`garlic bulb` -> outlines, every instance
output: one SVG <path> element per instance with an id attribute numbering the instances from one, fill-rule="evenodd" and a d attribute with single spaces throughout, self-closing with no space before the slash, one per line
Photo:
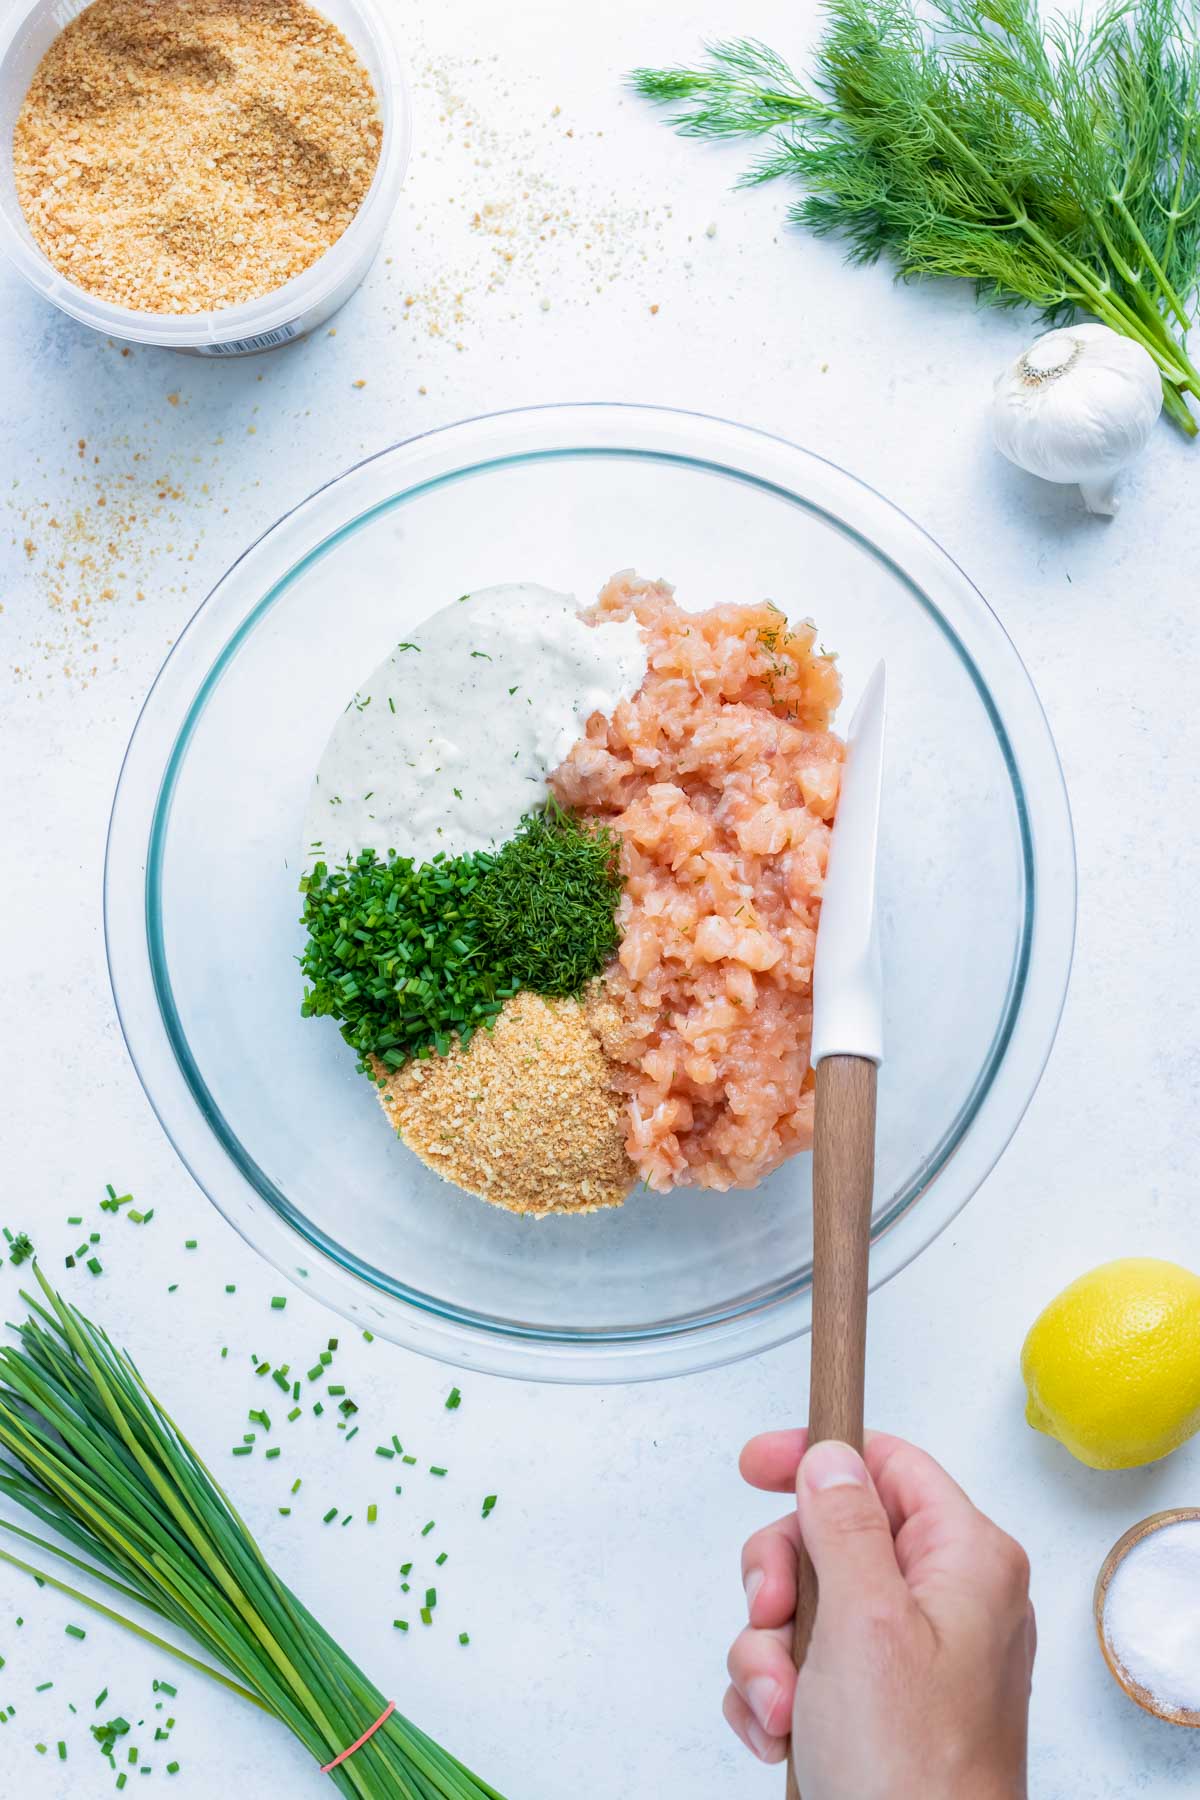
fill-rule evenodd
<path id="1" fill-rule="evenodd" d="M 1009 460 L 1031 473 L 1057 483 L 1078 483 L 1089 512 L 1114 515 L 1119 507 L 1113 490 L 1118 473 L 1144 446 L 1162 408 L 1162 380 L 1153 359 L 1141 345 L 1098 323 L 1085 323 L 1051 331 L 1041 337 L 995 380 L 992 410 L 994 443 Z"/>

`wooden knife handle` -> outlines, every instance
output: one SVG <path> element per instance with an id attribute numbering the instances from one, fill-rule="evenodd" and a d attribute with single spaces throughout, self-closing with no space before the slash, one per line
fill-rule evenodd
<path id="1" fill-rule="evenodd" d="M 813 1308 L 809 1426 L 810 1442 L 836 1438 L 862 1451 L 869 1244 L 874 1181 L 877 1072 L 875 1064 L 861 1057 L 836 1055 L 825 1058 L 817 1067 L 813 1161 Z M 801 1549 L 793 1647 L 797 1669 L 804 1663 L 816 1615 L 818 1597 L 815 1570 Z M 789 1751 L 786 1800 L 801 1800 L 793 1762 Z"/>

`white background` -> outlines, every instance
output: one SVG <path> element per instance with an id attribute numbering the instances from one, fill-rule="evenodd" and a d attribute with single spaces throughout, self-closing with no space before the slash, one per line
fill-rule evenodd
<path id="1" fill-rule="evenodd" d="M 231 367 L 114 348 L 54 313 L 2 271 L 2 823 L 4 1167 L 0 1223 L 31 1230 L 51 1271 L 79 1238 L 68 1213 L 103 1231 L 104 1277 L 63 1276 L 136 1358 L 202 1447 L 222 1460 L 263 1393 L 246 1361 L 253 1350 L 306 1365 L 339 1322 L 296 1294 L 272 1314 L 279 1279 L 257 1264 L 178 1166 L 139 1089 L 118 1034 L 104 969 L 99 877 L 110 794 L 139 703 L 181 625 L 238 551 L 316 485 L 388 442 L 471 413 L 567 398 L 630 399 L 711 411 L 795 437 L 880 487 L 947 546 L 997 609 L 1030 667 L 1057 736 L 1073 800 L 1081 874 L 1078 957 L 1064 1024 L 1047 1076 L 1005 1160 L 953 1229 L 874 1301 L 868 1417 L 926 1444 L 1030 1550 L 1042 1636 L 1033 1712 L 1032 1788 L 1039 1800 L 1193 1792 L 1200 1777 L 1200 1738 L 1142 1718 L 1110 1683 L 1091 1635 L 1091 1580 L 1123 1527 L 1154 1508 L 1200 1499 L 1200 1443 L 1140 1473 L 1095 1475 L 1025 1428 L 1016 1359 L 1027 1324 L 1062 1283 L 1108 1256 L 1148 1252 L 1200 1266 L 1195 1144 L 1197 1082 L 1197 486 L 1200 452 L 1161 427 L 1112 524 L 1086 517 L 1073 493 L 1036 484 L 997 459 L 983 429 L 991 376 L 1034 330 L 1022 316 L 978 313 L 965 287 L 902 288 L 784 225 L 785 192 L 731 193 L 742 152 L 678 141 L 620 83 L 630 65 L 691 56 L 701 35 L 741 27 L 801 59 L 816 25 L 813 4 L 565 6 L 548 0 L 405 5 L 400 26 L 414 75 L 415 161 L 381 259 L 330 335 Z M 352 1445 L 306 1417 L 278 1461 L 220 1462 L 281 1569 L 405 1707 L 517 1800 L 725 1800 L 781 1792 L 781 1774 L 753 1766 L 720 1723 L 724 1648 L 742 1620 L 737 1548 L 771 1504 L 740 1488 L 734 1457 L 749 1432 L 805 1415 L 807 1343 L 716 1374 L 635 1390 L 567 1391 L 466 1378 L 461 1411 L 444 1413 L 449 1371 L 344 1332 L 339 1369 L 369 1421 Z M 109 1794 L 114 1780 L 86 1736 L 100 1688 L 128 1718 L 148 1717 L 154 1674 L 178 1682 L 175 1793 L 320 1796 L 324 1779 L 279 1730 L 12 1571 L 0 1571 L 0 1702 L 17 1710 L 0 1735 L 0 1789 L 40 1799 Z M 397 1563 L 445 1547 L 436 1630 L 397 1635 Z M 450 1476 L 421 1476 L 372 1532 L 362 1514 L 394 1479 L 372 1445 L 393 1428 Z M 143 1230 L 96 1212 L 107 1179 L 157 1213 Z M 305 1480 L 290 1520 L 276 1514 L 294 1475 Z M 345 1530 L 319 1521 L 334 1502 L 357 1515 Z M 0 1271 L 4 1317 L 19 1306 L 9 1267 Z M 484 1525 L 478 1499 L 494 1489 L 501 1503 Z"/>

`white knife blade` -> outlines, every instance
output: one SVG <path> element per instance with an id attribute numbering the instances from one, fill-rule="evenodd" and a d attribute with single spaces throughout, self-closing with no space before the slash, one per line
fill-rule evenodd
<path id="1" fill-rule="evenodd" d="M 832 835 L 815 951 L 813 985 L 814 1022 L 811 1060 L 814 1067 L 831 1054 L 862 1056 L 877 1065 L 883 1061 L 882 978 L 877 916 L 877 857 L 886 719 L 886 669 L 880 661 L 868 681 L 849 728 L 839 801 Z"/>

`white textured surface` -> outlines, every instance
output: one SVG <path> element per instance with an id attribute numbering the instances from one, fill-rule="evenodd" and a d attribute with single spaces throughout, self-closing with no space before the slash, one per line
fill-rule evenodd
<path id="1" fill-rule="evenodd" d="M 1031 1551 L 1042 1639 L 1033 1722 L 1033 1792 L 1043 1800 L 1100 1800 L 1195 1791 L 1200 1738 L 1142 1718 L 1116 1691 L 1091 1640 L 1091 1578 L 1114 1537 L 1150 1509 L 1197 1500 L 1200 1445 L 1132 1475 L 1094 1475 L 1025 1428 L 1016 1363 L 1022 1334 L 1044 1299 L 1088 1265 L 1130 1251 L 1200 1262 L 1195 1220 L 1200 733 L 1195 702 L 1198 451 L 1161 428 L 1112 525 L 999 461 L 982 429 L 991 376 L 1033 328 L 1014 316 L 977 314 L 962 288 L 902 289 L 783 226 L 784 192 L 729 193 L 741 155 L 678 141 L 619 86 L 626 66 L 690 55 L 699 34 L 733 28 L 731 8 L 677 1 L 565 11 L 550 0 L 511 0 L 500 25 L 484 0 L 406 7 L 417 79 L 414 169 L 381 262 L 329 335 L 271 357 L 223 367 L 106 347 L 0 275 L 3 351 L 3 823 L 5 1222 L 34 1231 L 52 1268 L 77 1237 L 65 1214 L 103 1222 L 106 1275 L 72 1284 L 134 1352 L 201 1444 L 221 1459 L 262 1390 L 237 1360 L 253 1349 L 303 1362 L 339 1325 L 296 1294 L 273 1315 L 277 1287 L 193 1187 L 158 1131 L 121 1046 L 104 973 L 98 885 L 109 797 L 136 709 L 179 626 L 237 551 L 316 484 L 389 441 L 474 412 L 562 398 L 640 399 L 725 414 L 798 438 L 887 491 L 962 562 L 1004 619 L 1031 669 L 1056 730 L 1075 807 L 1082 891 L 1077 969 L 1057 1052 L 1025 1124 L 1004 1162 L 953 1229 L 874 1303 L 868 1416 L 927 1445 Z M 770 1506 L 739 1487 L 733 1457 L 748 1432 L 804 1415 L 808 1346 L 663 1388 L 579 1393 L 467 1379 L 460 1413 L 442 1412 L 448 1372 L 378 1344 L 348 1349 L 340 1366 L 369 1423 L 349 1448 L 305 1420 L 281 1460 L 229 1463 L 249 1514 L 298 1585 L 408 1708 L 519 1800 L 777 1795 L 781 1776 L 752 1767 L 719 1721 L 724 1646 L 741 1620 L 737 1546 Z M 93 1620 L 83 1644 L 62 1634 L 79 1609 L 0 1573 L 0 1700 L 18 1709 L 0 1736 L 0 1788 L 38 1800 L 112 1792 L 86 1728 L 100 1687 L 133 1719 L 164 1666 Z M 321 1795 L 323 1779 L 279 1734 L 185 1673 L 175 1707 L 178 1795 Z M 430 1515 L 447 1550 L 437 1631 L 394 1634 L 396 1567 Z M 420 1483 L 369 1536 L 361 1514 L 393 1469 L 370 1454 L 384 1420 L 452 1474 Z M 737 23 L 802 56 L 816 9 L 760 0 Z M 144 1231 L 94 1212 L 107 1178 L 157 1209 Z M 88 631 L 47 603 L 53 583 L 69 597 L 113 586 Z M 290 1521 L 274 1512 L 294 1472 L 306 1481 Z M 359 1515 L 346 1531 L 319 1521 L 336 1500 Z M 477 1499 L 494 1487 L 502 1501 L 484 1526 Z M 4 1268 L 0 1296 L 12 1317 L 16 1282 Z"/>

